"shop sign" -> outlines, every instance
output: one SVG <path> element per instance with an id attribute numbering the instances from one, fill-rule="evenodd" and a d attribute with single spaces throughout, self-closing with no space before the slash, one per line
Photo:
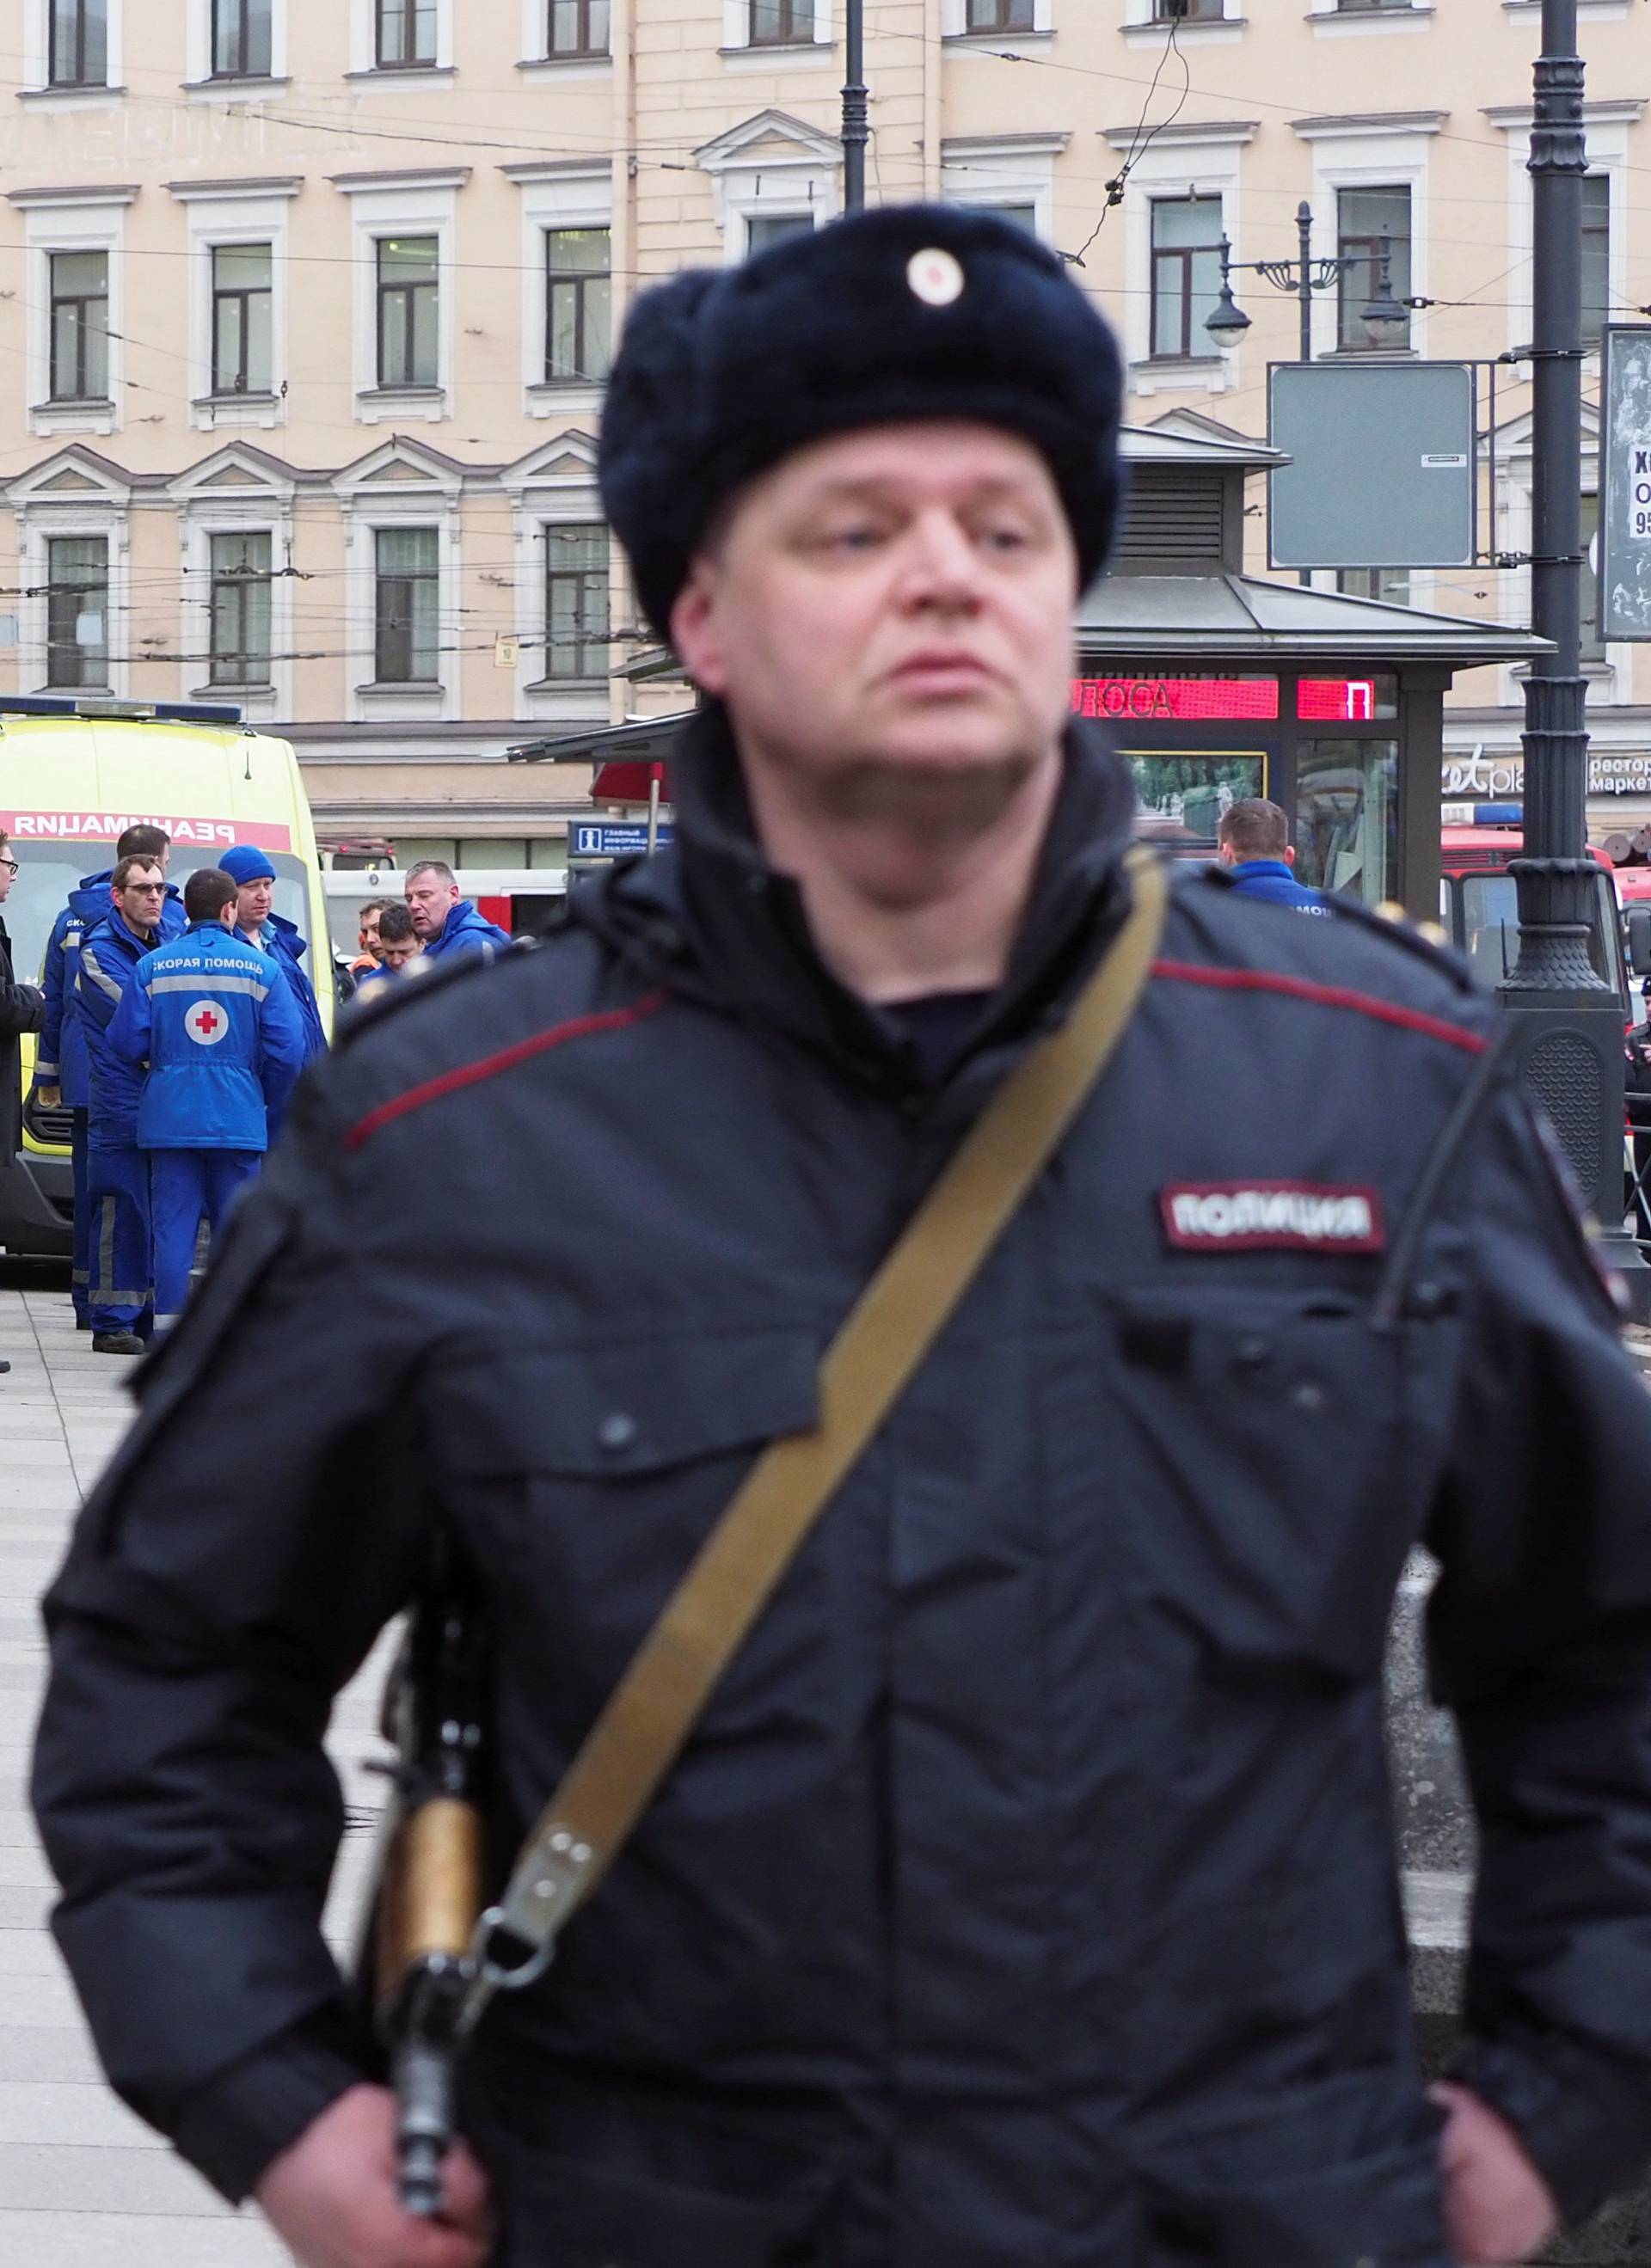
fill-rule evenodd
<path id="1" fill-rule="evenodd" d="M 1470 757 L 1444 761 L 1441 785 L 1445 798 L 1479 800 L 1518 799 L 1523 794 L 1524 764 L 1522 755 L 1487 756 L 1477 749 Z M 1588 792 L 1590 796 L 1651 796 L 1651 753 L 1591 754 L 1588 769 Z"/>

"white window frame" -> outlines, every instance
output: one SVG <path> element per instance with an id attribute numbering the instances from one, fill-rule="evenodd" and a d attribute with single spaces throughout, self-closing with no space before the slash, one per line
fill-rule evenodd
<path id="1" fill-rule="evenodd" d="M 1054 33 L 1054 0 L 1035 0 L 1034 22 L 1030 32 L 971 33 L 968 29 L 968 0 L 940 0 L 940 33 L 943 40 L 957 39 L 1012 48 L 1016 40 L 1032 39 L 1044 41 Z"/>
<path id="2" fill-rule="evenodd" d="M 188 378 L 190 423 L 198 430 L 240 428 L 272 429 L 287 422 L 287 402 L 283 389 L 290 369 L 287 245 L 289 205 L 302 186 L 298 176 L 264 181 L 169 184 L 172 195 L 188 207 Z M 212 372 L 212 254 L 219 247 L 262 243 L 271 246 L 271 397 L 210 400 Z"/>
<path id="3" fill-rule="evenodd" d="M 121 431 L 125 422 L 125 332 L 124 208 L 138 195 L 136 188 L 11 192 L 9 202 L 24 209 L 26 264 L 26 362 L 28 429 L 35 435 L 108 435 Z M 50 256 L 54 254 L 102 250 L 108 260 L 108 409 L 50 404 Z"/>
<path id="4" fill-rule="evenodd" d="M 335 477 L 331 484 L 343 509 L 345 553 L 344 662 L 349 713 L 353 720 L 455 719 L 461 711 L 461 474 L 429 459 L 417 448 L 391 440 Z M 442 673 L 439 684 L 381 692 L 375 688 L 376 536 L 380 528 L 435 525 L 439 531 L 439 639 Z M 375 481 L 374 475 L 393 459 L 409 466 L 419 477 L 388 484 Z"/>
<path id="5" fill-rule="evenodd" d="M 1338 192 L 1344 188 L 1405 187 L 1410 194 L 1410 296 L 1426 297 L 1429 291 L 1431 232 L 1428 151 L 1431 139 L 1441 129 L 1446 114 L 1426 114 L 1393 121 L 1294 121 L 1294 130 L 1312 145 L 1313 175 L 1310 200 L 1313 216 L 1312 247 L 1316 258 L 1333 255 L 1338 242 Z M 1311 342 L 1316 357 L 1338 352 L 1338 295 L 1334 287 L 1314 296 Z M 1421 360 L 1427 353 L 1428 312 L 1411 310 L 1408 346 L 1399 351 Z"/>
<path id="6" fill-rule="evenodd" d="M 794 68 L 799 62 L 808 62 L 808 48 L 825 52 L 819 58 L 823 61 L 835 41 L 835 0 L 814 0 L 814 26 L 813 41 L 782 46 L 766 45 L 753 47 L 749 39 L 750 0 L 722 0 L 723 19 L 722 53 L 725 58 L 785 58 L 784 68 Z"/>
<path id="7" fill-rule="evenodd" d="M 129 694 L 130 605 L 129 523 L 130 490 L 70 454 L 51 457 L 10 486 L 7 494 L 16 516 L 19 573 L 18 682 L 23 690 L 47 692 L 47 655 L 48 539 L 102 536 L 108 545 L 107 642 L 110 691 L 119 698 Z M 65 461 L 95 482 L 95 487 L 65 495 L 50 492 L 49 484 L 64 468 Z"/>
<path id="8" fill-rule="evenodd" d="M 546 49 L 549 33 L 549 0 L 522 0 L 521 60 L 517 69 L 527 82 L 580 77 L 613 70 L 612 12 L 610 8 L 610 47 L 605 54 L 576 57 L 550 55 Z"/>
<path id="9" fill-rule="evenodd" d="M 55 87 L 48 85 L 50 0 L 25 0 L 23 20 L 21 99 L 32 108 L 101 107 L 123 91 L 124 0 L 107 0 L 106 81 L 86 87 Z"/>
<path id="10" fill-rule="evenodd" d="M 1618 307 L 1626 306 L 1632 176 L 1629 167 L 1629 135 L 1647 108 L 1644 97 L 1583 102 L 1583 121 L 1588 173 L 1606 174 L 1610 180 L 1609 289 L 1610 300 Z M 1510 259 L 1516 263 L 1506 280 L 1507 343 L 1509 349 L 1530 343 L 1533 315 L 1531 258 L 1533 252 L 1531 180 L 1528 171 L 1532 113 L 1529 104 L 1486 108 L 1483 114 L 1506 135 L 1507 151 L 1507 242 Z M 1585 379 L 1597 379 L 1600 350 L 1589 349 L 1583 367 Z"/>
<path id="11" fill-rule="evenodd" d="M 1046 244 L 1055 240 L 1055 165 L 1072 140 L 1068 132 L 949 138 L 940 144 L 940 193 L 943 202 L 962 206 L 1031 205 L 1036 237 Z"/>
<path id="12" fill-rule="evenodd" d="M 294 578 L 279 571 L 292 564 L 297 478 L 243 455 L 232 442 L 168 485 L 177 514 L 181 569 L 179 652 L 208 657 L 210 644 L 210 537 L 218 534 L 269 533 L 272 553 L 270 696 L 232 689 L 252 719 L 266 722 L 294 713 Z M 180 664 L 179 698 L 204 698 L 210 684 L 209 659 Z M 236 486 L 210 485 L 228 466 L 244 476 Z"/>
<path id="13" fill-rule="evenodd" d="M 1404 0 L 1405 4 L 1363 11 L 1344 12 L 1336 0 L 1310 0 L 1308 20 L 1315 34 L 1352 37 L 1425 32 L 1435 13 L 1435 0 Z"/>
<path id="14" fill-rule="evenodd" d="M 286 84 L 289 75 L 287 0 L 271 0 L 271 63 L 269 74 L 250 74 L 243 77 L 214 78 L 211 74 L 213 0 L 189 0 L 186 26 L 186 87 L 193 99 L 246 100 L 247 88 Z"/>
<path id="15" fill-rule="evenodd" d="M 1221 350 L 1211 340 L 1208 355 L 1180 362 L 1154 362 L 1151 357 L 1153 261 L 1150 202 L 1155 199 L 1185 195 L 1191 190 L 1221 198 L 1223 230 L 1234 245 L 1234 259 L 1242 258 L 1241 153 L 1259 130 L 1255 121 L 1235 121 L 1227 124 L 1190 127 L 1179 133 L 1173 125 L 1155 137 L 1134 161 L 1122 215 L 1127 284 L 1123 307 L 1124 342 L 1131 393 L 1145 398 L 1162 393 L 1220 394 L 1236 385 L 1241 348 Z M 1134 130 L 1114 129 L 1104 137 L 1123 154 Z"/>
<path id="16" fill-rule="evenodd" d="M 597 445 L 590 434 L 576 429 L 556 435 L 504 473 L 501 482 L 512 505 L 515 600 L 514 631 L 521 644 L 514 681 L 515 717 L 527 722 L 605 720 L 609 715 L 609 687 L 618 648 L 610 652 L 610 672 L 599 682 L 548 681 L 543 676 L 543 652 L 547 632 L 544 530 L 549 526 L 605 524 L 597 482 Z M 618 544 L 610 542 L 610 622 L 621 622 Z"/>
<path id="17" fill-rule="evenodd" d="M 607 161 L 572 160 L 506 166 L 499 169 L 521 190 L 522 287 L 520 331 L 523 415 L 534 419 L 593 416 L 599 412 L 604 387 L 544 379 L 547 233 L 561 227 L 613 227 L 612 169 Z M 620 293 L 611 295 L 615 335 L 620 320 Z"/>
<path id="18" fill-rule="evenodd" d="M 356 421 L 369 424 L 385 421 L 439 423 L 452 416 L 456 333 L 456 198 L 470 171 L 467 166 L 434 175 L 334 176 L 334 185 L 350 197 L 353 248 L 352 369 Z M 377 294 L 379 241 L 398 235 L 433 235 L 438 239 L 438 380 L 435 387 L 380 390 L 378 382 Z"/>
<path id="19" fill-rule="evenodd" d="M 347 77 L 383 91 L 404 92 L 451 79 L 455 74 L 455 63 L 453 0 L 438 0 L 436 62 L 431 66 L 379 68 L 376 60 L 377 0 L 350 0 L 350 67 Z"/>
<path id="20" fill-rule="evenodd" d="M 1245 0 L 1225 0 L 1220 18 L 1201 21 L 1180 20 L 1175 26 L 1177 47 L 1228 44 L 1238 41 L 1246 27 Z M 1155 15 L 1153 0 L 1127 0 L 1124 30 L 1126 43 L 1132 47 L 1167 45 L 1171 24 Z"/>
<path id="21" fill-rule="evenodd" d="M 697 164 L 711 177 L 716 222 L 722 237 L 725 265 L 738 265 L 747 255 L 750 217 L 810 217 L 817 229 L 836 217 L 839 209 L 840 144 L 831 136 L 786 113 L 770 109 L 755 114 L 694 152 Z M 771 145 L 776 139 L 791 141 L 795 154 L 776 154 Z M 746 153 L 761 143 L 770 144 L 760 155 Z"/>

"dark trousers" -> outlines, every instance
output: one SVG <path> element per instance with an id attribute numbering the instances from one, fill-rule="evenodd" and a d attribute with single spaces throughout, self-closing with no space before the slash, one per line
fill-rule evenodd
<path id="1" fill-rule="evenodd" d="M 71 1155 L 73 1204 L 73 1229 L 71 1295 L 77 1316 L 84 1320 L 89 1318 L 91 1265 L 92 1237 L 92 1214 L 88 1186 L 88 1138 L 89 1112 L 84 1108 L 72 1109 Z"/>
<path id="2" fill-rule="evenodd" d="M 148 1161 L 144 1152 L 132 1148 L 90 1148 L 88 1154 L 88 1188 L 91 1231 L 89 1304 L 93 1330 L 100 1332 L 143 1331 L 152 1300 Z"/>
<path id="3" fill-rule="evenodd" d="M 148 1152 L 157 1329 L 164 1329 L 178 1319 L 187 1298 L 201 1222 L 205 1220 L 214 1241 L 232 1201 L 257 1174 L 262 1161 L 262 1152 L 224 1150 L 156 1149 Z"/>

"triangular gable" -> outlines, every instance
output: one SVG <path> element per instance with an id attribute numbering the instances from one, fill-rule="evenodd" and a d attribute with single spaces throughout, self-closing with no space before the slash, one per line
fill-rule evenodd
<path id="1" fill-rule="evenodd" d="M 5 484 L 4 495 L 16 506 L 35 501 L 83 504 L 96 499 L 123 506 L 131 497 L 131 477 L 121 468 L 78 443 L 71 443 Z"/>
<path id="2" fill-rule="evenodd" d="M 343 497 L 390 489 L 435 488 L 445 494 L 457 495 L 466 470 L 469 468 L 421 443 L 398 434 L 338 472 L 331 484 L 335 492 Z"/>
<path id="3" fill-rule="evenodd" d="M 500 482 L 507 493 L 519 496 L 524 491 L 536 487 L 586 488 L 595 484 L 598 449 L 596 438 L 579 429 L 571 429 L 549 439 L 504 470 Z"/>
<path id="4" fill-rule="evenodd" d="M 239 440 L 221 445 L 167 483 L 167 490 L 175 502 L 185 504 L 193 497 L 251 491 L 289 498 L 296 487 L 295 470 L 280 458 Z"/>
<path id="5" fill-rule="evenodd" d="M 735 166 L 745 168 L 759 164 L 837 165 L 842 154 L 838 139 L 780 109 L 768 108 L 754 115 L 697 149 L 693 154 L 702 169 L 713 174 Z"/>

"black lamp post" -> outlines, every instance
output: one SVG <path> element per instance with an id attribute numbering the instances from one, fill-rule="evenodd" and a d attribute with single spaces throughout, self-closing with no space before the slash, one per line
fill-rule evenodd
<path id="1" fill-rule="evenodd" d="M 1274 288 L 1297 296 L 1300 308 L 1299 360 L 1312 358 L 1311 313 L 1313 296 L 1338 284 L 1343 276 L 1368 261 L 1363 253 L 1313 257 L 1310 247 L 1312 217 L 1310 205 L 1303 200 L 1297 209 L 1298 254 L 1295 260 L 1237 262 L 1231 259 L 1229 239 L 1220 239 L 1221 289 L 1217 306 L 1205 324 L 1205 330 L 1223 347 L 1237 345 L 1249 327 L 1249 320 L 1234 299 L 1229 277 L 1236 272 L 1257 272 Z M 1406 306 L 1394 298 L 1389 281 L 1390 244 L 1386 237 L 1380 239 L 1377 286 L 1359 316 L 1378 347 L 1397 347 L 1404 342 L 1409 324 Z"/>
<path id="2" fill-rule="evenodd" d="M 865 207 L 865 155 L 869 136 L 868 116 L 868 92 L 864 72 L 864 0 L 845 0 L 845 53 L 846 79 L 842 90 L 841 137 L 844 155 L 844 201 L 846 212 L 860 210 Z"/>
<path id="3" fill-rule="evenodd" d="M 1297 296 L 1300 312 L 1299 360 L 1312 359 L 1312 302 L 1315 292 L 1330 290 L 1347 273 L 1367 261 L 1367 254 L 1335 254 L 1315 259 L 1310 249 L 1312 211 L 1305 199 L 1297 206 L 1298 254 L 1295 260 L 1236 262 L 1231 259 L 1229 240 L 1224 234 L 1220 243 L 1221 287 L 1218 302 L 1204 328 L 1222 348 L 1237 346 L 1251 325 L 1234 298 L 1229 279 L 1235 272 L 1257 272 L 1274 288 Z M 1360 312 L 1360 319 L 1379 348 L 1402 345 L 1408 333 L 1408 307 L 1394 298 L 1390 283 L 1390 242 L 1385 236 L 1379 240 L 1377 287 Z M 1312 571 L 1301 570 L 1298 580 L 1310 588 Z"/>
<path id="4" fill-rule="evenodd" d="M 1519 909 L 1519 957 L 1500 990 L 1527 1079 L 1553 1123 L 1585 1199 L 1604 1222 L 1612 1260 L 1629 1272 L 1636 1307 L 1644 1312 L 1651 1276 L 1623 1228 L 1624 1046 L 1617 991 L 1596 969 L 1589 944 L 1600 915 L 1599 866 L 1588 856 L 1586 685 L 1581 672 L 1581 184 L 1587 167 L 1582 114 L 1584 66 L 1576 48 L 1576 0 L 1542 0 L 1542 52 L 1535 64 L 1533 124 L 1529 166 L 1533 184 L 1533 366 L 1531 625 L 1554 649 L 1532 665 L 1525 682 L 1524 855 L 1514 864 Z"/>

